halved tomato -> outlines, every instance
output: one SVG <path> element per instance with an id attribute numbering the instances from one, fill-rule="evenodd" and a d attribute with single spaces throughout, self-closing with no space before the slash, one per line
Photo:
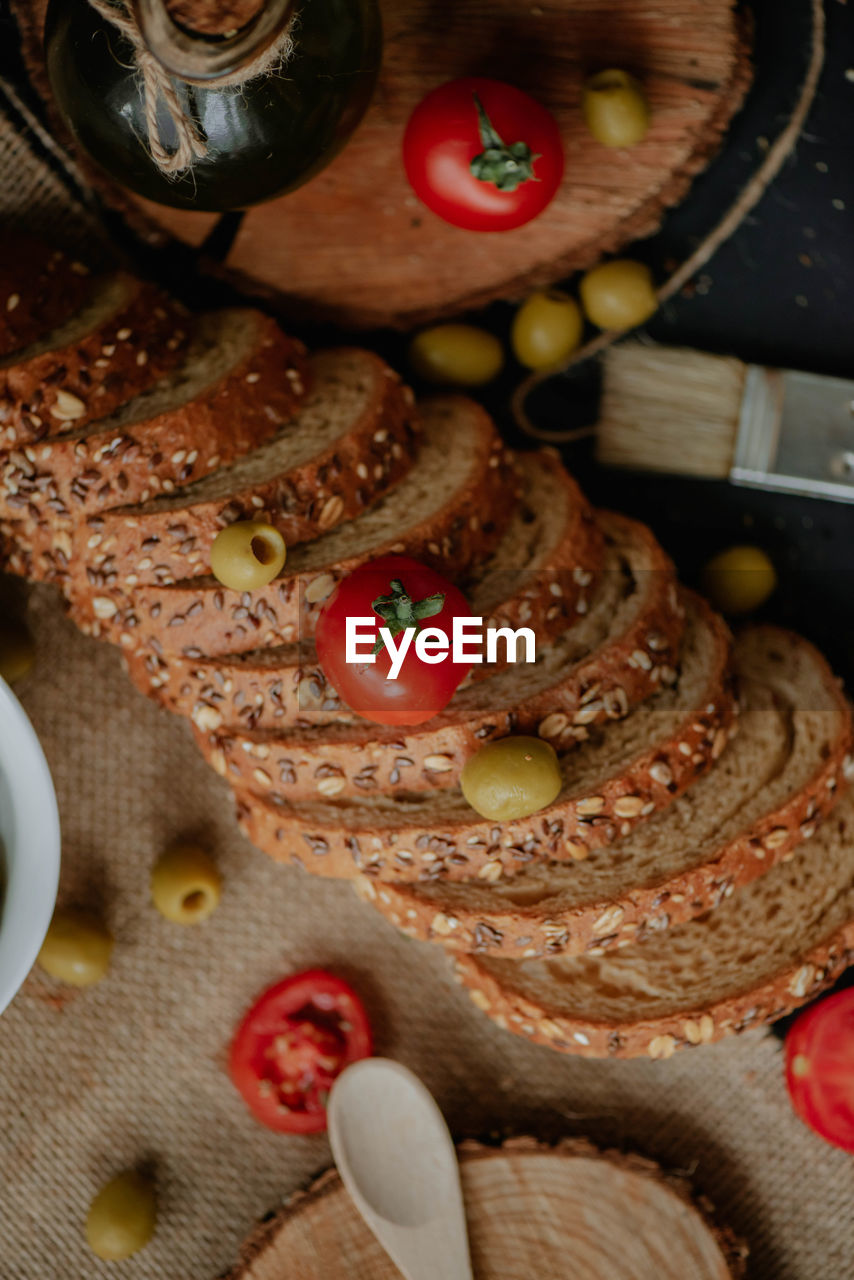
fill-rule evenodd
<path id="1" fill-rule="evenodd" d="M 854 989 L 847 989 L 822 1000 L 799 1016 L 788 1032 L 786 1039 L 786 1081 L 793 1108 L 804 1122 L 826 1141 L 854 1154 Z"/>
<path id="2" fill-rule="evenodd" d="M 339 977 L 322 970 L 311 970 L 286 978 L 265 991 L 248 1010 L 235 1033 L 230 1055 L 230 1077 L 254 1116 L 264 1125 L 279 1132 L 306 1134 L 324 1131 L 327 1125 L 326 1105 L 333 1081 L 349 1064 L 372 1055 L 372 1036 L 365 1009 L 353 989 Z"/>

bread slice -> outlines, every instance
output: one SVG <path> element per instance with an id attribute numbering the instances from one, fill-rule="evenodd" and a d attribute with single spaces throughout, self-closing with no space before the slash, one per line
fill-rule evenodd
<path id="1" fill-rule="evenodd" d="M 74 256 L 44 242 L 3 227 L 2 232 L 2 268 L 0 272 L 0 359 L 37 341 L 41 336 L 62 325 L 85 304 L 93 289 L 93 278 L 88 267 Z"/>
<path id="2" fill-rule="evenodd" d="M 487 414 L 468 398 L 453 396 L 428 403 L 422 414 L 424 428 L 416 462 L 402 482 L 357 518 L 294 550 L 282 574 L 265 588 L 243 593 L 229 591 L 212 577 L 189 578 L 173 585 L 129 584 L 124 595 L 119 568 L 94 575 L 89 590 L 72 589 L 71 614 L 84 631 L 110 639 L 130 650 L 159 644 L 163 653 L 180 652 L 188 647 L 209 655 L 247 651 L 260 646 L 289 643 L 312 633 L 318 613 L 337 582 L 361 563 L 383 554 L 398 552 L 412 555 L 461 579 L 493 550 L 511 517 L 518 483 L 513 456 L 499 438 Z"/>
<path id="3" fill-rule="evenodd" d="M 382 359 L 360 348 L 322 352 L 310 360 L 311 391 L 294 418 L 291 412 L 278 417 L 282 430 L 251 453 L 174 493 L 166 493 L 137 505 L 123 505 L 88 519 L 86 532 L 98 534 L 97 547 L 89 537 L 87 565 L 97 573 L 110 563 L 119 565 L 138 582 L 168 583 L 209 572 L 211 543 L 224 526 L 245 519 L 268 520 L 280 530 L 289 548 L 316 537 L 359 515 L 407 474 L 414 455 L 414 396 Z M 269 399 L 283 394 L 293 411 L 304 381 L 304 372 L 281 359 L 278 374 L 273 367 L 265 389 L 258 372 L 249 373 L 244 397 L 231 409 L 246 415 L 252 409 L 244 401 L 260 392 L 262 414 Z"/>
<path id="4" fill-rule="evenodd" d="M 34 445 L 21 446 L 0 459 L 0 514 L 18 541 L 18 553 L 10 566 L 27 577 L 59 581 L 105 551 L 106 538 L 100 514 L 86 526 L 83 517 L 130 497 L 143 499 L 159 491 L 169 493 L 247 454 L 275 434 L 298 408 L 308 371 L 303 347 L 281 333 L 275 322 L 256 310 L 236 309 L 202 316 L 183 362 L 159 382 L 104 419 Z"/>
<path id="5" fill-rule="evenodd" d="M 98 278 L 85 306 L 64 323 L 27 346 L 0 359 L 0 450 L 35 443 L 106 416 L 170 371 L 179 361 L 188 339 L 188 322 L 185 309 L 154 287 L 121 272 Z"/>
<path id="6" fill-rule="evenodd" d="M 317 874 L 350 878 L 362 872 L 379 881 L 456 880 L 479 876 L 488 880 L 538 861 L 585 859 L 593 848 L 609 844 L 676 798 L 722 754 L 734 713 L 728 670 L 729 636 L 724 624 L 699 600 L 688 595 L 686 627 L 677 682 L 637 708 L 624 719 L 596 729 L 585 746 L 562 757 L 565 783 L 556 802 L 529 818 L 498 824 L 479 817 L 468 805 L 459 791 L 367 797 L 358 802 L 317 802 L 298 805 L 238 792 L 238 817 L 251 841 L 277 859 L 298 863 Z"/>
<path id="7" fill-rule="evenodd" d="M 238 730 L 234 724 L 207 736 L 196 720 L 198 743 L 217 768 L 224 761 L 224 772 L 233 784 L 289 804 L 333 796 L 340 800 L 372 794 L 442 790 L 458 786 L 464 762 L 486 741 L 513 731 L 535 732 L 562 749 L 588 737 L 593 725 L 622 716 L 674 677 L 683 625 L 671 564 L 648 530 L 630 521 L 603 514 L 601 521 L 608 548 L 601 586 L 581 619 L 551 642 L 537 630 L 538 662 L 534 666 L 518 665 L 460 689 L 444 712 L 414 729 L 386 729 L 360 719 L 319 728 L 298 726 L 290 730 Z M 551 598 L 552 579 L 541 583 L 546 602 Z M 503 577 L 497 568 L 488 574 L 489 581 Z"/>
<path id="8" fill-rule="evenodd" d="M 577 486 L 548 450 L 520 457 L 522 490 L 517 508 L 492 557 L 480 567 L 466 589 L 473 613 L 496 626 L 530 626 L 545 644 L 595 607 L 595 586 L 602 569 L 605 554 L 603 532 Z M 335 718 L 354 720 L 320 669 L 312 641 L 276 646 L 239 654 L 208 658 L 197 650 L 178 657 L 140 651 L 126 655 L 130 675 L 139 688 L 173 710 L 198 719 L 200 724 L 228 725 L 230 730 L 279 729 L 299 723 L 326 723 Z M 492 674 L 496 665 L 474 666 L 472 676 Z M 671 614 L 671 625 L 675 630 L 679 617 Z"/>
<path id="9" fill-rule="evenodd" d="M 477 1006 L 506 1029 L 561 1051 L 591 1057 L 670 1057 L 675 1050 L 714 1041 L 781 1016 L 816 996 L 854 959 L 854 790 L 850 788 L 816 834 L 798 847 L 791 859 L 724 899 L 714 911 L 606 956 L 557 957 L 522 961 L 481 956 L 460 956 L 455 969 Z"/>
<path id="10" fill-rule="evenodd" d="M 704 912 L 790 855 L 833 807 L 852 768 L 850 711 L 841 688 L 821 656 L 801 638 L 769 627 L 750 630 L 735 644 L 734 659 L 740 705 L 738 731 L 715 764 L 678 801 L 617 842 L 580 863 L 522 867 L 513 878 L 445 884 L 362 883 L 362 894 L 409 935 L 439 941 L 454 949 L 522 957 L 609 951 Z"/>

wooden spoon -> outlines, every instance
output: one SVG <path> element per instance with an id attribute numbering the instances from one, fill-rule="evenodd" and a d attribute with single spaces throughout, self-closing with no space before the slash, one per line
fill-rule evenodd
<path id="1" fill-rule="evenodd" d="M 329 1135 L 337 1169 L 358 1211 L 406 1280 L 472 1280 L 466 1224 L 456 1152 L 444 1119 L 432 1095 L 415 1075 L 398 1063 L 373 1057 L 350 1066 L 335 1082 L 328 1105 Z"/>

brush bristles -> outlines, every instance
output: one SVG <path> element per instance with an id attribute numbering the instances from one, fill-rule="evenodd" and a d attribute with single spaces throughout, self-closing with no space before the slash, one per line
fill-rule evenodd
<path id="1" fill-rule="evenodd" d="M 605 355 L 603 393 L 597 433 L 597 459 L 605 465 L 709 477 L 728 477 L 731 468 L 747 366 L 736 358 L 713 356 L 689 350 L 628 343 L 612 347 Z"/>

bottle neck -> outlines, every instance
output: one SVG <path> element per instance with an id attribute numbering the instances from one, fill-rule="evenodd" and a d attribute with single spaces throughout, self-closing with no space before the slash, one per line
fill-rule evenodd
<path id="1" fill-rule="evenodd" d="M 282 38 L 293 20 L 297 0 L 265 0 L 252 18 L 239 30 L 216 36 L 193 31 L 175 21 L 164 0 L 130 0 L 132 11 L 147 47 L 168 73 L 176 78 L 201 85 L 228 77 L 238 76 L 262 60 Z M 181 9 L 182 19 L 192 22 L 193 0 L 184 0 Z"/>

